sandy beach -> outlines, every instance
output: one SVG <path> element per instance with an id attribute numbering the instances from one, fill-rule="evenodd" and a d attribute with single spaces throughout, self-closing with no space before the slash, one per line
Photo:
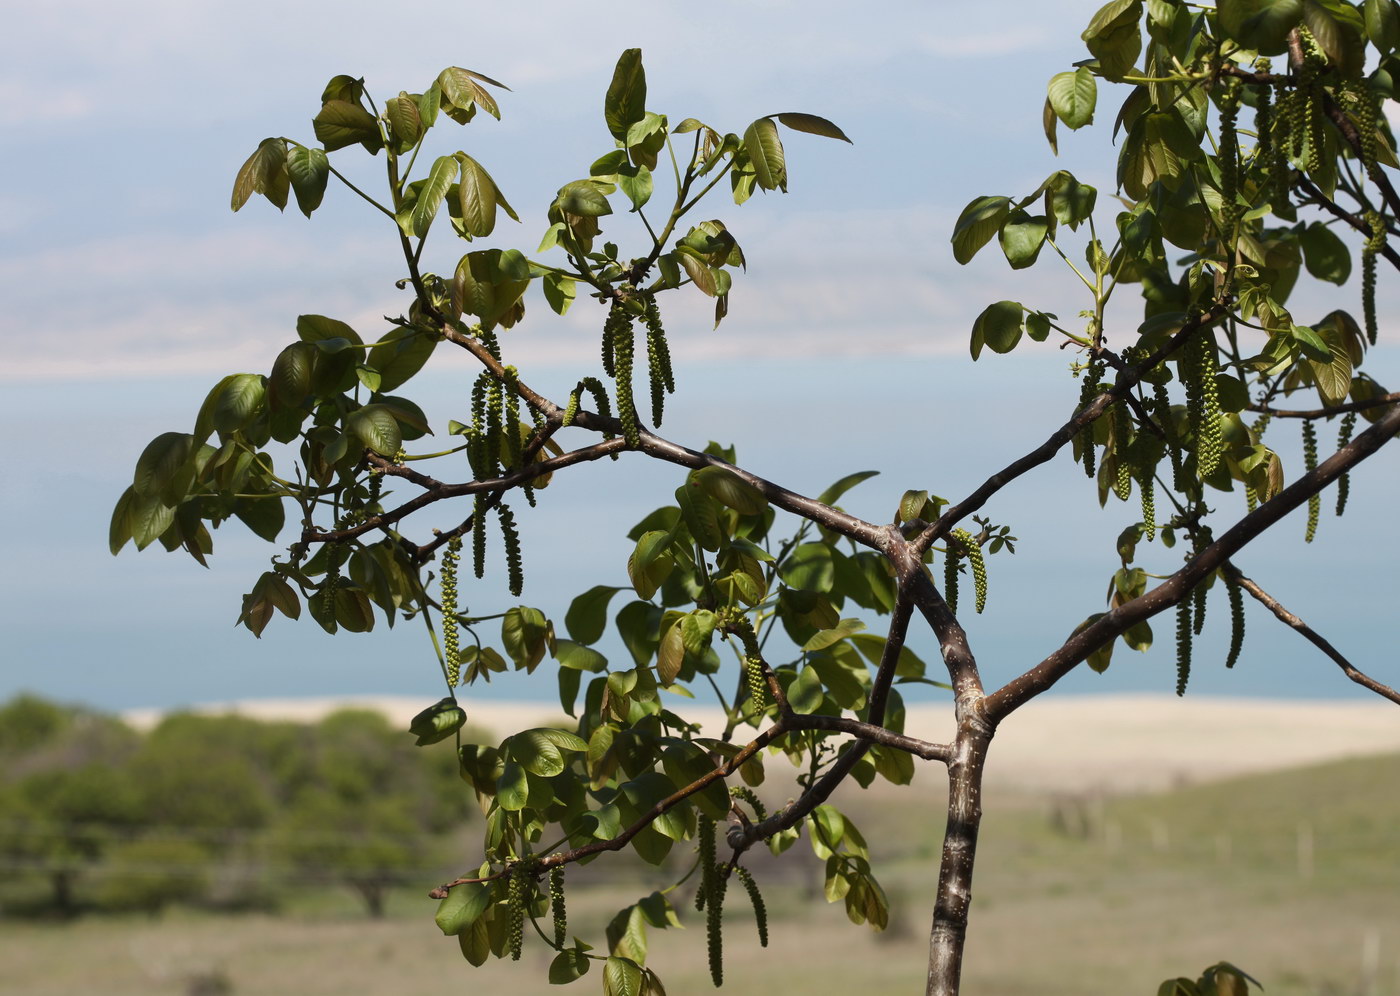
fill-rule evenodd
<path id="1" fill-rule="evenodd" d="M 1137 695 L 1048 698 L 1027 705 L 1004 722 L 992 747 L 987 778 L 988 788 L 1055 792 L 1110 791 L 1147 791 L 1241 774 L 1288 768 L 1350 756 L 1400 751 L 1400 708 L 1381 702 L 1263 700 Z M 237 713 L 261 719 L 311 722 L 339 708 L 375 709 L 405 728 L 410 718 L 429 703 L 414 697 L 365 697 L 249 700 L 195 707 L 201 713 Z M 547 702 L 475 701 L 463 695 L 471 724 L 501 736 L 513 731 L 566 720 L 559 708 Z M 932 741 L 947 740 L 953 725 L 947 704 L 910 706 L 906 731 Z M 671 698 L 668 707 L 711 728 L 720 722 L 720 711 Z M 127 721 L 147 728 L 160 718 L 156 709 L 127 712 Z"/>

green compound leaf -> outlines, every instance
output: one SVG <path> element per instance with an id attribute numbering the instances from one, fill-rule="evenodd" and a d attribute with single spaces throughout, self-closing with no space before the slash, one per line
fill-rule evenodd
<path id="1" fill-rule="evenodd" d="M 445 935 L 455 935 L 474 924 L 490 904 L 492 891 L 490 883 L 467 883 L 453 888 L 440 903 L 435 916 L 435 922 Z"/>
<path id="2" fill-rule="evenodd" d="M 393 458 L 402 446 L 402 435 L 397 419 L 388 407 L 378 404 L 372 404 L 351 413 L 346 420 L 346 429 L 365 446 L 384 456 Z"/>
<path id="3" fill-rule="evenodd" d="M 985 244 L 1000 231 L 1010 212 L 1010 200 L 1003 196 L 983 196 L 975 199 L 967 205 L 957 220 L 951 240 L 956 261 L 961 264 L 967 264 Z"/>
<path id="4" fill-rule="evenodd" d="M 1050 105 L 1058 119 L 1073 131 L 1092 123 L 1096 104 L 1097 88 L 1093 75 L 1087 67 L 1080 67 L 1076 70 L 1059 73 L 1052 77 L 1047 88 Z"/>
<path id="5" fill-rule="evenodd" d="M 1001 301 L 988 306 L 974 322 L 971 339 L 971 354 L 974 361 L 979 357 L 983 344 L 997 353 L 1005 354 L 1013 350 L 1020 340 L 1023 330 L 1024 307 L 1017 301 Z"/>
<path id="6" fill-rule="evenodd" d="M 614 138 L 620 141 L 625 140 L 630 126 L 644 117 L 647 89 L 641 49 L 633 48 L 623 51 L 616 64 L 614 74 L 605 98 L 604 114 L 608 129 Z"/>

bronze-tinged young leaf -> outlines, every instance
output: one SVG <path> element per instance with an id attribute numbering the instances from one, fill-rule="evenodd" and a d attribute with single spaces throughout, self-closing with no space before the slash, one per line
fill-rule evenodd
<path id="1" fill-rule="evenodd" d="M 967 264 L 985 244 L 1000 230 L 1010 213 L 1010 199 L 1004 196 L 984 196 L 975 199 L 964 208 L 957 221 L 951 239 L 955 260 L 961 264 Z"/>
<path id="2" fill-rule="evenodd" d="M 328 153 L 358 143 L 365 143 L 375 152 L 382 142 L 377 122 L 370 113 L 358 105 L 342 100 L 331 100 L 326 102 L 313 120 L 314 133 Z"/>
<path id="3" fill-rule="evenodd" d="M 386 101 L 384 115 L 389 124 L 395 151 L 401 154 L 412 148 L 421 138 L 424 132 L 424 127 L 416 101 L 402 90 L 398 96 Z"/>
<path id="4" fill-rule="evenodd" d="M 579 180 L 567 184 L 559 190 L 555 204 L 564 213 L 586 218 L 604 216 L 610 214 L 612 210 L 602 190 L 592 180 Z"/>
<path id="5" fill-rule="evenodd" d="M 292 188 L 301 211 L 309 218 L 314 210 L 320 206 L 327 185 L 329 174 L 329 164 L 327 155 L 323 150 L 297 145 L 287 152 L 286 166 Z"/>
<path id="6" fill-rule="evenodd" d="M 633 48 L 624 51 L 617 61 L 612 79 L 605 97 L 604 114 L 608 129 L 614 138 L 620 141 L 625 140 L 629 127 L 644 117 L 647 89 L 641 49 Z"/>
<path id="7" fill-rule="evenodd" d="M 289 182 L 287 171 L 287 155 L 286 144 L 282 139 L 273 137 L 263 140 L 237 173 L 231 199 L 231 207 L 234 212 L 238 211 L 253 193 L 263 193 L 279 210 L 285 208 Z"/>
<path id="8" fill-rule="evenodd" d="M 1324 405 L 1333 406 L 1343 403 L 1347 398 L 1351 385 L 1352 366 L 1350 353 L 1345 338 L 1336 321 L 1330 315 L 1316 327 L 1316 333 L 1322 337 L 1328 347 L 1329 357 L 1325 363 L 1311 358 L 1307 361 L 1317 386 L 1319 395 Z"/>
<path id="9" fill-rule="evenodd" d="M 670 628 L 663 637 L 658 648 L 656 665 L 658 677 L 663 685 L 670 685 L 674 683 L 681 670 L 685 657 L 685 649 L 681 624 L 678 620 Z"/>
<path id="10" fill-rule="evenodd" d="M 799 112 L 786 112 L 773 115 L 780 123 L 796 131 L 832 138 L 853 144 L 843 131 L 831 121 L 816 115 Z"/>
<path id="11" fill-rule="evenodd" d="M 462 152 L 458 152 L 455 157 L 461 168 L 461 177 L 458 187 L 459 209 L 465 231 L 472 237 L 488 237 L 494 229 L 499 194 L 494 181 L 487 172 L 476 160 Z"/>
<path id="12" fill-rule="evenodd" d="M 784 151 L 776 124 L 771 118 L 765 117 L 754 121 L 744 133 L 743 145 L 754 171 L 758 186 L 765 190 L 781 189 L 785 193 L 787 188 L 787 176 Z"/>
<path id="13" fill-rule="evenodd" d="M 456 159 L 450 156 L 442 156 L 435 160 L 430 170 L 427 181 L 420 191 L 411 215 L 411 230 L 413 235 L 421 238 L 427 233 L 448 191 L 458 174 L 458 164 Z"/>

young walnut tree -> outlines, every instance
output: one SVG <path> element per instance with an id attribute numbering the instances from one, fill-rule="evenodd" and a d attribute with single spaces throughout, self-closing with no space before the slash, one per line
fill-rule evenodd
<path id="1" fill-rule="evenodd" d="M 871 472 L 850 473 L 814 499 L 741 467 L 732 448 L 693 449 L 659 435 L 667 396 L 676 389 L 661 302 L 672 290 L 712 297 L 719 323 L 744 252 L 710 203 L 787 188 L 784 129 L 846 140 L 838 126 L 809 113 L 769 114 L 734 133 L 649 111 L 640 50 L 622 53 L 603 102 L 611 147 L 552 201 L 538 250 L 471 248 L 443 274 L 426 270 L 425 244 L 486 243 L 514 210 L 483 162 L 465 152 L 419 159 L 432 128 L 500 113 L 496 80 L 452 66 L 423 90 L 373 101 L 361 80 L 339 75 L 325 87 L 311 145 L 283 136 L 265 139 L 236 175 L 233 210 L 257 194 L 312 214 L 332 176 L 381 214 L 398 245 L 406 312 L 369 337 L 333 318 L 306 314 L 267 374 L 231 373 L 210 391 L 190 432 L 165 432 L 147 446 L 111 520 L 111 549 L 160 543 L 206 561 L 214 528 L 233 515 L 271 542 L 293 509 L 297 539 L 245 595 L 240 622 L 259 634 L 275 612 L 358 633 L 401 615 L 421 621 L 440 662 L 448 694 L 412 721 L 420 745 L 455 739 L 465 719 L 457 688 L 511 668 L 533 673 L 548 657 L 573 728 L 521 730 L 494 747 L 458 744 L 461 772 L 486 811 L 484 847 L 470 873 L 436 888 L 437 923 L 474 965 L 542 943 L 556 949 L 548 979 L 567 983 L 597 968 L 606 994 L 663 993 L 647 954 L 646 932 L 679 923 L 674 886 L 639 898 L 589 941 L 571 934 L 566 919 L 567 866 L 628 848 L 655 865 L 676 848 L 706 928 L 712 978 L 723 980 L 723 903 L 751 904 L 766 943 L 764 901 L 746 859 L 760 845 L 779 855 L 804 835 L 826 867 L 826 894 L 856 922 L 885 927 L 889 908 L 859 828 L 826 800 L 843 781 L 908 783 L 919 761 L 943 765 L 950 790 L 928 958 L 927 993 L 957 993 L 972 896 L 983 770 L 998 725 L 1081 663 L 1103 671 L 1118 640 L 1142 650 L 1158 613 L 1175 620 L 1180 694 L 1194 662 L 1233 664 L 1241 648 L 1246 593 L 1319 647 L 1355 681 L 1400 703 L 1234 565 L 1233 556 L 1293 509 L 1308 505 L 1311 541 L 1326 488 L 1335 483 L 1340 515 L 1350 471 L 1400 432 L 1400 400 L 1361 368 L 1378 335 L 1376 269 L 1400 265 L 1388 240 L 1400 219 L 1394 144 L 1380 107 L 1400 75 L 1400 9 L 1393 0 L 1220 0 L 1214 8 L 1175 0 L 1112 0 L 1083 31 L 1090 57 L 1049 80 L 1045 137 L 1092 123 L 1101 85 L 1119 91 L 1117 197 L 1109 198 L 1060 169 L 1024 196 L 981 195 L 957 219 L 951 249 L 964 264 L 995 238 L 1013 270 L 1032 266 L 1047 246 L 1084 295 L 1083 323 L 1008 300 L 988 305 L 971 329 L 971 357 L 1053 338 L 1075 357 L 1062 427 L 953 502 L 914 487 L 890 497 L 891 522 L 864 522 L 836 504 Z M 1081 462 L 1102 504 L 1121 501 L 1137 521 L 1118 535 L 1109 604 L 1004 687 L 986 689 L 959 616 L 988 606 L 987 557 L 1014 548 L 1009 529 L 987 517 L 1002 491 L 1054 458 Z M 581 462 L 641 456 L 676 464 L 678 488 L 629 532 L 628 587 L 600 584 L 574 598 L 560 626 L 528 605 L 476 615 L 460 599 L 463 572 L 500 579 L 518 597 L 524 578 L 513 507 L 547 501 Z M 510 361 L 535 282 L 552 312 L 596 308 L 601 363 L 585 365 L 568 397 L 545 398 Z M 442 350 L 466 352 L 479 368 L 457 420 L 433 429 L 403 388 Z M 901 684 L 949 687 L 956 730 L 947 744 L 905 735 Z M 1289 295 L 1300 276 L 1343 285 L 1352 268 L 1350 242 L 1361 244 L 1362 301 L 1320 316 L 1291 313 Z M 752 790 L 778 752 L 797 764 L 797 798 L 770 813 Z M 1247 976 L 1225 962 L 1161 988 L 1180 996 L 1244 992 Z M 356 188 L 330 161 L 358 148 L 386 164 L 379 195 Z M 704 730 L 666 706 L 691 688 L 716 695 L 724 725 Z M 1229 648 L 1196 645 L 1211 593 L 1226 596 L 1234 630 Z M 930 627 L 942 652 L 937 672 L 905 646 L 910 625 Z M 1288 469 L 1265 439 L 1301 427 L 1306 463 Z M 1112 296 L 1140 293 L 1142 323 L 1107 321 Z M 610 661 L 595 647 L 612 624 L 626 655 Z M 884 633 L 868 632 L 862 618 L 885 617 Z"/>

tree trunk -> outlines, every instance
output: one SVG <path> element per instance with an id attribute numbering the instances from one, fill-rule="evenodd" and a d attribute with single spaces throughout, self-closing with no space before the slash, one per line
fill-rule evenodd
<path id="1" fill-rule="evenodd" d="M 73 871 L 66 869 L 50 872 L 50 878 L 55 909 L 60 916 L 66 919 L 76 916 L 77 910 L 74 899 L 72 886 L 75 875 Z"/>
<path id="2" fill-rule="evenodd" d="M 385 910 L 383 887 L 381 883 L 372 881 L 359 881 L 355 883 L 366 904 L 368 915 L 375 920 L 383 918 Z"/>
<path id="3" fill-rule="evenodd" d="M 971 898 L 971 887 L 981 810 L 982 777 L 993 728 L 978 716 L 970 715 L 960 722 L 948 771 L 949 781 L 948 812 L 930 943 L 926 996 L 955 996 L 959 993 L 962 962 Z"/>

